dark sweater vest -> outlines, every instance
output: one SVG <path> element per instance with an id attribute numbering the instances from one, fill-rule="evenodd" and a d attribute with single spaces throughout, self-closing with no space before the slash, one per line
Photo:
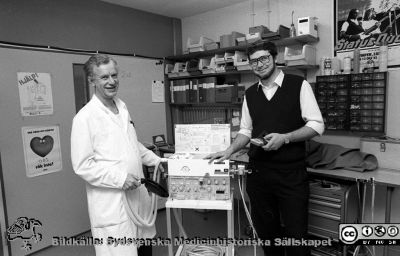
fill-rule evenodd
<path id="1" fill-rule="evenodd" d="M 356 35 L 361 33 L 364 32 L 364 29 L 359 25 L 351 21 L 346 21 L 350 24 L 349 25 L 346 31 L 346 34 L 351 35 Z"/>
<path id="2" fill-rule="evenodd" d="M 258 89 L 258 82 L 246 90 L 246 100 L 253 126 L 252 134 L 252 138 L 259 137 L 261 134 L 276 133 L 284 134 L 298 129 L 305 125 L 301 115 L 300 98 L 300 91 L 304 78 L 295 75 L 285 74 L 281 87 L 278 88 L 271 100 L 268 100 L 263 92 L 261 87 Z M 272 169 L 296 169 L 305 167 L 305 142 L 290 142 L 289 144 L 285 144 L 277 150 L 271 151 L 266 151 L 261 148 L 251 144 L 249 152 L 249 156 L 250 164 L 257 168 L 264 167 Z"/>

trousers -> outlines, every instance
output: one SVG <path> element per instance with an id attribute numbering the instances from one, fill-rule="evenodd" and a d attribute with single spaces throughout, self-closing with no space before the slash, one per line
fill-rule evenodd
<path id="1" fill-rule="evenodd" d="M 310 256 L 310 248 L 302 246 L 280 246 L 282 241 L 287 240 L 307 238 L 309 185 L 306 167 L 294 170 L 275 170 L 263 168 L 259 168 L 248 175 L 246 191 L 250 199 L 251 207 L 251 216 L 259 239 L 270 241 L 270 244 L 262 247 L 266 256 Z"/>

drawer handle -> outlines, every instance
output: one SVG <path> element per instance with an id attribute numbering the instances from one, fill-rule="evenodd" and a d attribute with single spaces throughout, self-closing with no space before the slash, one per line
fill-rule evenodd
<path id="1" fill-rule="evenodd" d="M 340 216 L 328 214 L 321 212 L 310 210 L 309 213 L 316 216 L 322 217 L 333 220 L 338 221 L 342 220 L 341 219 Z"/>
<path id="2" fill-rule="evenodd" d="M 312 203 L 319 205 L 321 205 L 337 209 L 340 209 L 341 207 L 341 205 L 326 202 L 318 201 L 320 200 L 309 199 L 309 202 Z"/>
<path id="3" fill-rule="evenodd" d="M 339 199 L 328 197 L 318 195 L 312 194 L 310 194 L 310 197 L 314 198 L 321 199 L 328 201 L 336 202 L 340 203 L 341 201 L 341 199 Z"/>
<path id="4" fill-rule="evenodd" d="M 313 236 L 319 237 L 321 238 L 330 239 L 335 242 L 339 242 L 340 241 L 336 238 L 331 237 L 329 236 L 321 235 L 321 234 L 310 231 L 308 231 L 308 235 L 309 234 Z"/>

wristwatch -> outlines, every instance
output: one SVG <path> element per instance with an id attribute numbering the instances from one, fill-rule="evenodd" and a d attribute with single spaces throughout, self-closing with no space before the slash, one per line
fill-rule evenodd
<path id="1" fill-rule="evenodd" d="M 290 142 L 290 137 L 289 139 L 290 135 L 291 134 L 285 134 L 284 144 L 285 142 L 285 144 L 289 144 Z"/>

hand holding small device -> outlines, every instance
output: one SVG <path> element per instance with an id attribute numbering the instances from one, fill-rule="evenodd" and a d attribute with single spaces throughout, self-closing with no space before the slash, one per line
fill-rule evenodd
<path id="1" fill-rule="evenodd" d="M 269 142 L 269 139 L 266 139 L 262 137 L 260 138 L 252 138 L 250 141 L 250 143 L 255 145 L 261 147 L 265 145 Z"/>

